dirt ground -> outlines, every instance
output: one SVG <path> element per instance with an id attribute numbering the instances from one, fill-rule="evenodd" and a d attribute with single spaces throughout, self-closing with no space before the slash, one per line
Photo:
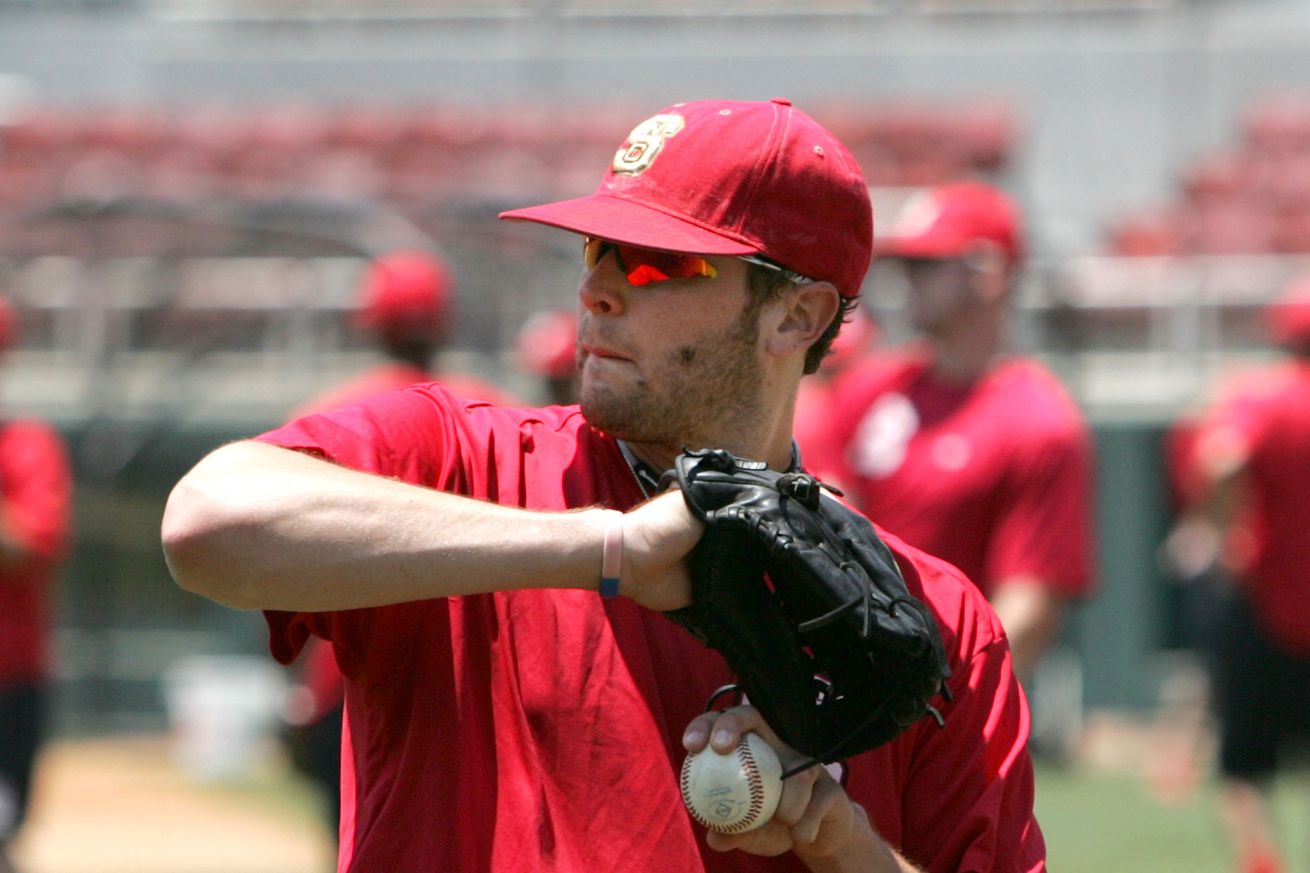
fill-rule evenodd
<path id="1" fill-rule="evenodd" d="M 333 868 L 331 850 L 316 819 L 311 797 L 278 766 L 238 784 L 204 784 L 174 765 L 166 736 L 53 742 L 41 758 L 30 818 L 14 848 L 20 873 L 325 873 Z"/>

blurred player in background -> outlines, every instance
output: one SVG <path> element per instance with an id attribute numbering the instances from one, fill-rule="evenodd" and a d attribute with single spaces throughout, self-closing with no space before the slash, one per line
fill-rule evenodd
<path id="1" fill-rule="evenodd" d="M 912 593 L 932 605 L 953 669 L 944 727 L 923 719 L 891 742 L 828 768 L 811 767 L 785 781 L 778 814 L 756 832 L 708 835 L 694 826 L 681 801 L 677 772 L 687 750 L 729 750 L 746 730 L 768 731 L 750 706 L 732 707 L 706 731 L 705 701 L 732 676 L 721 656 L 658 613 L 689 604 L 687 556 L 704 532 L 679 493 L 659 492 L 658 479 L 685 445 L 721 447 L 784 471 L 798 466 L 791 429 L 796 385 L 815 369 L 861 290 L 873 244 L 871 203 L 860 168 L 843 144 L 784 99 L 765 102 L 695 101 L 668 107 L 631 130 L 593 195 L 504 213 L 578 233 L 584 270 L 578 288 L 581 405 L 510 409 L 458 398 L 435 384 L 394 392 L 216 449 L 178 483 L 164 513 L 162 542 L 178 583 L 231 606 L 264 609 L 274 654 L 290 660 L 312 634 L 331 639 L 347 681 L 347 753 L 339 870 L 346 871 L 802 871 L 1044 871 L 1046 847 L 1034 816 L 1028 713 L 1000 624 L 977 590 L 948 565 L 890 539 Z"/>
<path id="2" fill-rule="evenodd" d="M 50 631 L 56 575 L 69 540 L 72 490 L 72 475 L 64 442 L 48 424 L 31 418 L 5 416 L 0 422 L 0 873 L 16 870 L 8 849 L 28 811 L 36 759 L 47 730 Z M 8 303 L 0 300 L 0 348 L 8 347 L 15 339 L 17 327 L 15 313 Z"/>
<path id="3" fill-rule="evenodd" d="M 421 251 L 397 251 L 381 256 L 369 264 L 361 278 L 353 321 L 354 328 L 366 332 L 387 361 L 312 400 L 295 411 L 293 417 L 342 406 L 379 393 L 438 379 L 453 393 L 472 398 L 509 403 L 509 394 L 490 383 L 470 375 L 453 372 L 436 372 L 433 368 L 449 337 L 454 318 L 454 280 L 447 265 L 433 253 Z"/>
<path id="4" fill-rule="evenodd" d="M 306 647 L 298 662 L 296 677 L 287 699 L 284 714 L 284 736 L 293 767 L 310 780 L 323 803 L 323 821 L 329 840 L 337 840 L 340 822 L 340 759 L 342 744 L 342 722 L 344 707 L 344 681 L 331 644 L 315 637 Z"/>
<path id="5" fill-rule="evenodd" d="M 1284 869 L 1266 794 L 1291 738 L 1310 738 L 1310 518 L 1310 276 L 1292 283 L 1267 310 L 1271 338 L 1287 352 L 1286 359 L 1268 368 L 1234 377 L 1195 426 L 1194 435 L 1185 443 L 1191 454 L 1187 469 L 1201 490 L 1193 512 L 1170 539 L 1177 564 L 1199 568 L 1218 549 L 1219 575 L 1235 584 L 1210 591 L 1217 601 L 1207 606 L 1212 699 L 1220 728 L 1218 765 L 1224 782 L 1220 802 L 1242 873 L 1278 873 Z M 1213 532 L 1197 529 L 1208 522 Z"/>
<path id="6" fill-rule="evenodd" d="M 510 395 L 489 383 L 467 374 L 433 371 L 433 365 L 448 337 L 453 318 L 454 282 L 447 265 L 434 254 L 421 251 L 396 251 L 373 260 L 361 275 L 352 326 L 368 334 L 386 361 L 301 406 L 291 415 L 293 419 L 351 404 L 375 395 L 438 379 L 449 391 L 471 398 L 507 402 Z M 315 638 L 303 654 L 285 714 L 287 736 L 293 764 L 313 781 L 323 797 L 329 833 L 336 839 L 340 817 L 340 763 L 344 682 L 330 643 Z"/>
<path id="7" fill-rule="evenodd" d="M 1215 612 L 1231 584 L 1221 569 L 1222 536 L 1205 509 L 1207 485 L 1196 465 L 1196 441 L 1200 433 L 1203 409 L 1188 409 L 1163 435 L 1161 446 L 1167 479 L 1170 531 L 1158 553 L 1159 564 L 1169 583 L 1181 587 L 1180 622 L 1184 645 L 1207 656 L 1213 644 Z M 1199 784 L 1204 771 L 1202 762 L 1209 759 L 1212 733 L 1208 709 L 1208 688 L 1185 686 L 1186 673 L 1181 681 L 1175 677 L 1174 694 L 1162 693 L 1162 704 L 1156 713 L 1152 746 L 1145 775 L 1156 796 L 1166 803 L 1177 803 L 1190 797 Z"/>
<path id="8" fill-rule="evenodd" d="M 1025 249 L 1018 206 L 996 187 L 965 181 L 925 191 L 905 202 L 879 252 L 901 263 L 908 285 L 907 310 L 923 341 L 907 349 L 874 355 L 840 378 L 831 391 L 829 428 L 808 458 L 821 477 L 834 480 L 866 514 L 911 543 L 958 566 L 989 597 L 1008 632 L 1018 675 L 1028 677 L 1058 632 L 1068 600 L 1088 593 L 1093 582 L 1092 509 L 1092 444 L 1084 418 L 1057 379 L 1039 363 L 1007 352 L 1007 316 Z"/>
<path id="9" fill-rule="evenodd" d="M 516 355 L 519 367 L 526 372 L 540 377 L 543 381 L 545 400 L 548 404 L 565 405 L 577 402 L 577 315 L 570 310 L 536 312 L 521 328 L 516 338 Z"/>
<path id="10" fill-rule="evenodd" d="M 878 328 L 875 320 L 862 309 L 856 309 L 850 314 L 849 319 L 833 343 L 830 353 L 823 359 L 817 372 L 802 380 L 797 394 L 793 432 L 794 437 L 808 466 L 812 447 L 821 450 L 829 422 L 832 386 L 839 377 L 864 360 L 878 337 Z"/>

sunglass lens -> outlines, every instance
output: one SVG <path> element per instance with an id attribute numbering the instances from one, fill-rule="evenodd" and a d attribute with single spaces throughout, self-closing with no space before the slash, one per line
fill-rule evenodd
<path id="1" fill-rule="evenodd" d="M 607 246 L 607 242 L 599 238 L 591 237 L 584 237 L 583 257 L 585 267 L 589 270 L 594 269 L 602 258 Z"/>
<path id="2" fill-rule="evenodd" d="M 717 273 L 705 258 L 693 255 L 625 246 L 616 246 L 622 263 L 627 271 L 630 284 L 639 285 L 671 279 L 682 279 L 700 276 L 711 277 Z"/>
<path id="3" fill-rule="evenodd" d="M 617 244 L 602 239 L 589 237 L 584 240 L 584 263 L 588 269 L 594 269 L 604 257 L 607 251 L 613 250 L 617 265 L 624 273 L 630 285 L 640 286 L 676 278 L 712 277 L 717 275 L 717 271 L 702 257 Z"/>

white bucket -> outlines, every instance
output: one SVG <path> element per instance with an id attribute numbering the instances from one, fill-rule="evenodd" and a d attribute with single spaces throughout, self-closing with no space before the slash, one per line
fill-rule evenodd
<path id="1" fill-rule="evenodd" d="M 257 769 L 278 724 L 287 689 L 285 671 L 267 660 L 256 656 L 229 655 L 192 656 L 176 661 L 163 675 L 163 689 L 172 735 L 172 748 L 175 762 L 193 777 L 205 781 L 240 779 L 251 775 Z"/>

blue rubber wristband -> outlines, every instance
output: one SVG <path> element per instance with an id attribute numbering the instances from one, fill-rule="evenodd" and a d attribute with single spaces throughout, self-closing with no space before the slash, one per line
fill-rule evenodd
<path id="1" fill-rule="evenodd" d="M 603 542 L 602 565 L 599 588 L 599 593 L 602 598 L 613 598 L 619 594 L 623 541 L 623 513 L 615 510 L 607 510 Z"/>

